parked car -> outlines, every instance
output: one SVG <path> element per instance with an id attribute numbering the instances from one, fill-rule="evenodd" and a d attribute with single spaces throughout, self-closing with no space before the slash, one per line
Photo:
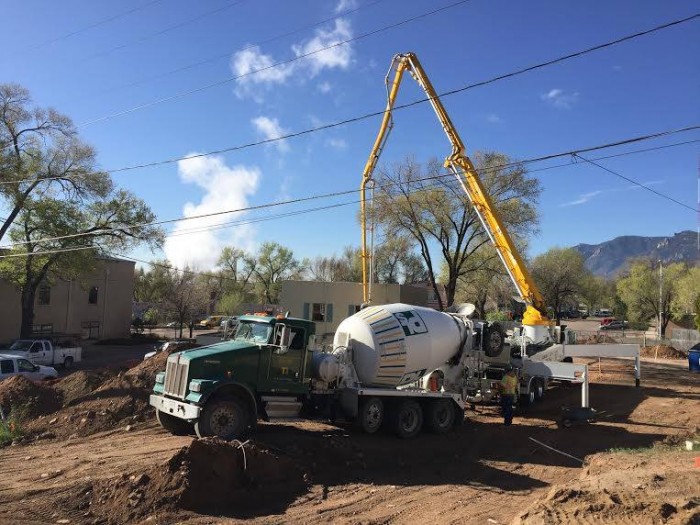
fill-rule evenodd
<path id="1" fill-rule="evenodd" d="M 149 352 L 144 355 L 144 360 L 148 359 L 154 356 L 158 353 L 162 351 L 167 351 L 170 353 L 172 352 L 185 350 L 198 347 L 199 345 L 192 339 L 184 339 L 182 340 L 178 340 L 168 341 L 154 347 L 153 351 Z"/>
<path id="2" fill-rule="evenodd" d="M 212 315 L 203 320 L 198 323 L 200 327 L 205 328 L 218 328 L 225 316 L 219 315 Z"/>
<path id="3" fill-rule="evenodd" d="M 238 319 L 235 315 L 230 317 L 224 317 L 221 322 L 220 327 L 222 331 L 230 331 L 235 328 L 238 324 Z"/>
<path id="4" fill-rule="evenodd" d="M 39 381 L 57 378 L 59 374 L 54 367 L 33 364 L 28 359 L 9 354 L 0 354 L 0 380 L 16 375 L 22 375 L 33 381 Z"/>
<path id="5" fill-rule="evenodd" d="M 83 354 L 81 347 L 75 346 L 75 343 L 69 340 L 57 342 L 55 346 L 50 340 L 42 339 L 21 339 L 15 341 L 4 353 L 9 355 L 13 355 L 27 359 L 33 363 L 43 365 L 61 365 L 66 368 L 70 368 L 76 363 L 81 362 Z"/>
<path id="6" fill-rule="evenodd" d="M 625 321 L 620 321 L 614 320 L 608 323 L 600 325 L 599 330 L 624 330 L 627 326 L 628 323 Z"/>

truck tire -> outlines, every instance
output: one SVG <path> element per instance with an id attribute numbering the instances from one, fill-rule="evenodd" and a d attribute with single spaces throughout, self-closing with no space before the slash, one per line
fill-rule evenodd
<path id="1" fill-rule="evenodd" d="M 63 365 L 65 369 L 71 369 L 74 361 L 73 357 L 69 356 L 67 356 L 64 361 Z"/>
<path id="2" fill-rule="evenodd" d="M 406 400 L 399 403 L 392 418 L 393 428 L 394 432 L 401 438 L 406 439 L 414 437 L 420 432 L 423 421 L 423 414 L 420 404 L 415 401 L 410 400 Z"/>
<path id="3" fill-rule="evenodd" d="M 539 401 L 543 398 L 545 393 L 545 389 L 544 380 L 541 378 L 535 378 L 533 382 L 534 398 L 535 401 Z"/>
<path id="4" fill-rule="evenodd" d="M 381 399 L 377 397 L 370 397 L 363 401 L 360 405 L 356 422 L 359 428 L 361 428 L 365 433 L 372 434 L 376 432 L 380 428 L 384 418 L 384 405 Z"/>
<path id="5" fill-rule="evenodd" d="M 528 392 L 520 395 L 520 406 L 524 409 L 530 406 L 534 403 L 536 399 L 535 394 L 535 387 L 529 388 Z"/>
<path id="6" fill-rule="evenodd" d="M 166 413 L 160 410 L 156 409 L 156 417 L 159 424 L 167 431 L 174 435 L 187 435 L 191 433 L 193 428 L 192 424 L 186 421 Z"/>
<path id="7" fill-rule="evenodd" d="M 196 434 L 199 438 L 215 436 L 225 440 L 231 440 L 240 438 L 244 436 L 248 428 L 249 422 L 249 417 L 246 409 L 240 401 L 233 399 L 214 399 L 206 404 L 194 426 Z"/>
<path id="8" fill-rule="evenodd" d="M 501 355 L 505 340 L 505 333 L 502 327 L 499 323 L 493 323 L 486 328 L 483 344 L 483 349 L 487 357 L 497 357 Z"/>
<path id="9" fill-rule="evenodd" d="M 454 403 L 446 399 L 430 400 L 427 405 L 426 418 L 426 423 L 431 432 L 438 434 L 443 434 L 451 430 L 455 423 L 456 413 Z"/>

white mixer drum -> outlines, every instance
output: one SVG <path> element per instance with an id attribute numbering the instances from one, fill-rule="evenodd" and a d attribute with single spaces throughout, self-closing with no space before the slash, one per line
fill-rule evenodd
<path id="1" fill-rule="evenodd" d="M 397 303 L 366 308 L 341 322 L 334 337 L 334 348 L 343 351 L 338 347 L 351 346 L 355 368 L 362 384 L 368 386 L 396 387 L 414 382 L 443 364 L 457 354 L 465 327 L 450 315 L 429 308 Z"/>

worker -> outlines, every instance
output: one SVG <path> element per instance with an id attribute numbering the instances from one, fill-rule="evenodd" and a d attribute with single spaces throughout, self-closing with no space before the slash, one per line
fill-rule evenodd
<path id="1" fill-rule="evenodd" d="M 505 374 L 500 383 L 501 404 L 504 418 L 504 425 L 508 426 L 511 425 L 513 417 L 513 407 L 517 399 L 519 391 L 519 380 L 515 371 L 511 365 L 507 365 Z"/>

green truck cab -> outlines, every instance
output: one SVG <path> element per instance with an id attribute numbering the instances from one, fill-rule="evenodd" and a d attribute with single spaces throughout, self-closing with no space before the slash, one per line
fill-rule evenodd
<path id="1" fill-rule="evenodd" d="M 150 397 L 150 404 L 155 407 L 158 421 L 167 430 L 175 434 L 191 433 L 192 426 L 199 437 L 216 436 L 226 439 L 237 439 L 256 425 L 257 420 L 297 415 L 310 392 L 312 357 L 315 334 L 315 324 L 307 320 L 277 316 L 248 315 L 239 317 L 239 323 L 232 339 L 212 345 L 170 354 L 165 371 L 157 373 L 154 392 Z"/>

